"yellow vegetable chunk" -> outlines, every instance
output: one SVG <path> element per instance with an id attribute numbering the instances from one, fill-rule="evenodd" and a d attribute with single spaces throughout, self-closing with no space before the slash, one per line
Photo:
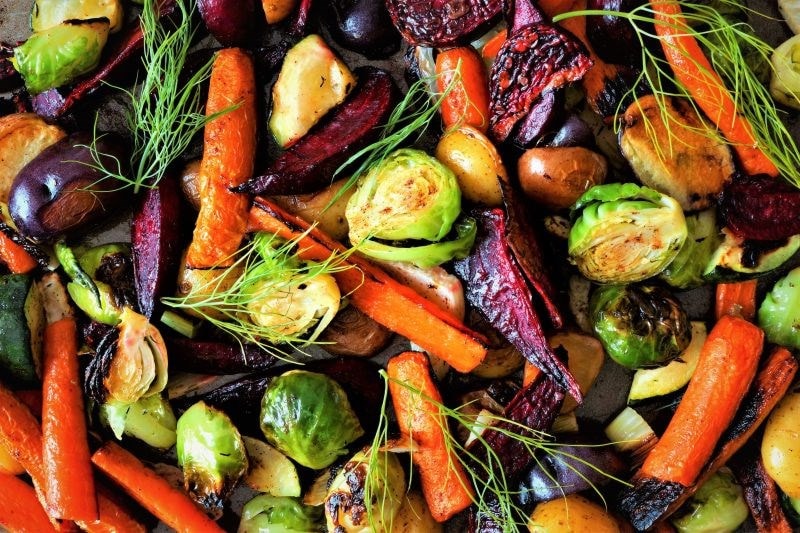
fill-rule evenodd
<path id="1" fill-rule="evenodd" d="M 766 471 L 785 493 L 792 499 L 800 498 L 800 423 L 800 393 L 796 392 L 787 395 L 778 405 L 770 416 L 766 425 L 761 450 L 762 458 Z"/>
<path id="2" fill-rule="evenodd" d="M 470 126 L 462 126 L 455 130 L 449 131 L 444 134 L 438 143 L 435 154 L 436 158 L 456 174 L 463 196 L 470 201 L 489 206 L 498 206 L 502 204 L 502 196 L 500 186 L 500 180 L 507 180 L 507 172 L 495 147 L 489 139 L 478 130 Z"/>
<path id="3" fill-rule="evenodd" d="M 619 524 L 611 515 L 600 506 L 577 494 L 572 494 L 565 497 L 541 503 L 535 508 L 528 522 L 528 530 L 533 533 L 616 533 L 620 532 Z"/>

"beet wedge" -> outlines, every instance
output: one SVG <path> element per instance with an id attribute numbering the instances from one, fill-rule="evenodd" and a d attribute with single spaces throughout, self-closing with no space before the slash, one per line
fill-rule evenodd
<path id="1" fill-rule="evenodd" d="M 382 70 L 364 67 L 356 72 L 361 82 L 349 98 L 329 114 L 307 134 L 301 138 L 274 161 L 266 172 L 233 189 L 237 192 L 270 195 L 302 194 L 314 192 L 330 184 L 337 168 L 346 160 L 348 155 L 363 147 L 376 138 L 392 111 L 397 95 L 397 89 L 390 75 Z"/>
<path id="2" fill-rule="evenodd" d="M 504 213 L 501 209 L 473 211 L 472 215 L 478 223 L 477 243 L 471 255 L 455 262 L 456 274 L 464 281 L 467 300 L 512 344 L 532 363 L 553 379 L 558 385 L 580 402 L 583 396 L 576 381 L 562 361 L 555 355 L 546 339 L 538 314 L 534 306 L 530 288 L 516 255 L 508 243 L 508 235 L 511 229 Z M 560 316 L 556 313 L 553 323 L 560 323 Z M 545 279 L 543 273 L 539 271 L 538 279 Z M 536 275 L 535 268 L 530 271 Z"/>
<path id="3" fill-rule="evenodd" d="M 165 338 L 170 360 L 170 368 L 195 373 L 225 375 L 264 370 L 273 366 L 277 361 L 276 357 L 255 345 L 230 343 L 173 337 Z"/>
<path id="4" fill-rule="evenodd" d="M 501 14 L 503 7 L 503 0 L 468 0 L 452 1 L 408 0 L 386 0 L 385 2 L 393 23 L 406 41 L 413 45 L 421 45 L 435 47 L 444 47 L 468 43 L 473 35 L 489 26 Z"/>

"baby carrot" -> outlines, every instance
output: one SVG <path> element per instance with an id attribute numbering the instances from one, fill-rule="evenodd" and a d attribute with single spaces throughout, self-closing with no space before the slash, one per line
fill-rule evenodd
<path id="1" fill-rule="evenodd" d="M 484 133 L 487 131 L 489 118 L 489 84 L 485 65 L 479 54 L 471 46 L 462 46 L 445 50 L 439 53 L 436 58 L 437 88 L 441 94 L 450 89 L 442 101 L 440 109 L 445 128 L 466 124 L 474 127 Z"/>
<path id="2" fill-rule="evenodd" d="M 16 477 L 5 473 L 0 473 L 0 525 L 10 531 L 18 533 L 44 533 L 56 531 L 38 499 L 33 487 Z"/>
<path id="3" fill-rule="evenodd" d="M 756 309 L 756 296 L 757 280 L 756 279 L 733 283 L 721 283 L 716 286 L 715 309 L 715 313 L 717 320 L 725 315 L 739 316 L 747 320 L 752 321 L 755 315 Z"/>

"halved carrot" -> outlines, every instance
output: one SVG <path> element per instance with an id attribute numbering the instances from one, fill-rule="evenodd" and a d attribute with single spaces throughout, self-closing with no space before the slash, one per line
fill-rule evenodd
<path id="1" fill-rule="evenodd" d="M 83 397 L 80 381 L 77 353 L 77 326 L 74 318 L 68 317 L 48 324 L 44 332 L 42 432 L 43 436 L 43 448 L 42 455 L 45 479 L 44 491 L 47 502 L 48 513 L 55 518 L 86 522 L 92 522 L 98 519 L 98 509 L 89 449 Z"/>
<path id="2" fill-rule="evenodd" d="M 238 47 L 220 50 L 213 64 L 206 107 L 207 116 L 217 113 L 225 112 L 205 125 L 204 138 L 204 150 L 198 178 L 201 205 L 193 236 L 186 258 L 188 266 L 196 268 L 230 265 L 245 233 L 249 198 L 245 195 L 231 192 L 229 188 L 243 183 L 252 177 L 255 153 L 257 119 L 254 70 L 252 58 Z"/>
<path id="3" fill-rule="evenodd" d="M 224 531 L 212 520 L 183 492 L 169 484 L 166 480 L 147 467 L 133 455 L 115 443 L 108 442 L 95 452 L 91 461 L 102 471 L 123 488 L 127 493 L 166 525 L 180 532 L 214 533 Z"/>
<path id="4" fill-rule="evenodd" d="M 488 130 L 489 118 L 489 83 L 485 65 L 481 57 L 472 46 L 463 46 L 443 50 L 436 56 L 437 90 L 442 93 L 451 88 L 442 101 L 440 110 L 445 128 L 462 125 L 470 125 L 484 133 Z"/>
<path id="5" fill-rule="evenodd" d="M 755 316 L 756 308 L 756 296 L 757 280 L 756 279 L 733 283 L 719 283 L 716 288 L 715 309 L 716 318 L 718 319 L 725 315 L 729 315 L 738 316 L 747 320 L 752 321 Z"/>
<path id="6" fill-rule="evenodd" d="M 481 335 L 469 329 L 455 317 L 392 278 L 380 268 L 357 256 L 351 254 L 346 263 L 353 266 L 333 274 L 340 289 L 358 309 L 391 330 L 407 338 L 425 350 L 446 361 L 457 371 L 468 372 L 475 368 L 486 355 L 486 339 Z M 286 212 L 266 199 L 257 198 L 250 214 L 249 230 L 270 232 L 288 240 L 299 238 L 304 231 L 309 233 L 298 242 L 298 254 L 303 260 L 322 261 L 329 259 L 333 253 L 344 253 L 345 248 L 300 218 Z"/>
<path id="7" fill-rule="evenodd" d="M 23 247 L 16 243 L 4 233 L 0 232 L 0 259 L 8 268 L 11 272 L 21 274 L 30 272 L 39 265 L 36 261 Z"/>
<path id="8" fill-rule="evenodd" d="M 430 375 L 430 366 L 426 355 L 419 352 L 404 352 L 390 359 L 387 365 L 390 391 L 399 427 L 403 436 L 410 438 L 416 446 L 411 458 L 419 470 L 423 494 L 434 519 L 439 522 L 443 522 L 472 504 L 475 498 L 471 483 L 453 450 L 447 443 L 447 423 L 438 406 L 434 402 L 443 403 L 440 394 Z"/>
<path id="9" fill-rule="evenodd" d="M 33 487 L 12 475 L 0 473 L 0 525 L 9 531 L 17 533 L 43 533 L 56 531 L 38 499 Z"/>
<path id="10" fill-rule="evenodd" d="M 666 431 L 647 457 L 639 474 L 652 478 L 678 483 L 686 487 L 693 484 L 713 452 L 718 440 L 734 416 L 755 374 L 763 345 L 764 333 L 760 328 L 740 318 L 727 315 L 721 318 L 710 332 L 703 346 L 695 372 L 681 401 Z"/>
<path id="11" fill-rule="evenodd" d="M 758 146 L 751 124 L 746 118 L 738 113 L 736 103 L 720 77 L 715 71 L 683 18 L 680 5 L 677 0 L 650 0 L 650 6 L 653 11 L 656 31 L 666 58 L 679 82 L 684 86 L 697 104 L 731 144 L 739 159 L 744 171 L 752 175 L 764 173 L 776 177 L 780 173 L 775 165 Z"/>

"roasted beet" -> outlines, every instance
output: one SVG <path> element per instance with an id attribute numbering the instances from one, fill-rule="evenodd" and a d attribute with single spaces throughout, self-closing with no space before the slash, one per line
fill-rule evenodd
<path id="1" fill-rule="evenodd" d="M 333 0 L 330 5 L 333 17 L 329 25 L 333 38 L 341 45 L 372 59 L 388 57 L 399 49 L 401 37 L 393 25 L 383 0 Z"/>
<path id="2" fill-rule="evenodd" d="M 245 44 L 250 36 L 253 28 L 255 17 L 255 0 L 198 0 L 197 5 L 202 18 L 210 33 L 224 46 L 237 46 Z"/>
<path id="3" fill-rule="evenodd" d="M 589 125 L 577 115 L 569 115 L 555 133 L 552 139 L 548 142 L 547 146 L 552 147 L 593 147 L 595 143 L 594 133 Z"/>
<path id="4" fill-rule="evenodd" d="M 254 345 L 197 340 L 175 337 L 177 338 L 165 338 L 170 357 L 170 364 L 171 368 L 188 372 L 224 375 L 264 370 L 273 366 L 277 360 L 273 355 Z"/>
<path id="5" fill-rule="evenodd" d="M 541 95 L 580 79 L 592 64 L 583 45 L 572 36 L 553 26 L 543 23 L 534 23 L 512 33 L 501 48 L 491 70 L 490 117 L 490 132 L 496 141 L 505 141 L 516 125 L 525 119 Z"/>
<path id="6" fill-rule="evenodd" d="M 443 47 L 468 43 L 473 35 L 486 28 L 502 13 L 503 0 L 385 0 L 394 25 L 410 44 L 436 47 Z"/>
<path id="7" fill-rule="evenodd" d="M 564 100 L 562 90 L 547 90 L 538 97 L 532 104 L 527 114 L 519 123 L 513 135 L 515 145 L 525 148 L 532 146 L 549 130 L 553 127 L 562 113 Z"/>
<path id="8" fill-rule="evenodd" d="M 335 170 L 345 161 L 348 156 L 374 139 L 391 112 L 396 98 L 397 89 L 390 75 L 383 70 L 367 67 L 357 71 L 360 81 L 357 87 L 344 103 L 337 107 L 310 131 L 279 156 L 271 165 L 265 174 L 255 177 L 234 190 L 238 192 L 272 195 L 301 194 L 313 192 L 330 184 Z"/>
<path id="9" fill-rule="evenodd" d="M 590 45 L 600 58 L 609 63 L 631 65 L 641 63 L 641 43 L 635 29 L 627 19 L 607 14 L 607 15 L 586 17 L 586 30 Z M 629 12 L 643 4 L 643 0 L 587 0 L 587 9 L 623 12 Z"/>
<path id="10" fill-rule="evenodd" d="M 800 210 L 800 191 L 782 180 L 765 175 L 755 176 L 736 176 L 723 190 L 720 203 L 720 211 L 726 226 L 739 236 L 746 239 L 778 241 L 800 233 L 800 219 L 797 215 Z"/>

